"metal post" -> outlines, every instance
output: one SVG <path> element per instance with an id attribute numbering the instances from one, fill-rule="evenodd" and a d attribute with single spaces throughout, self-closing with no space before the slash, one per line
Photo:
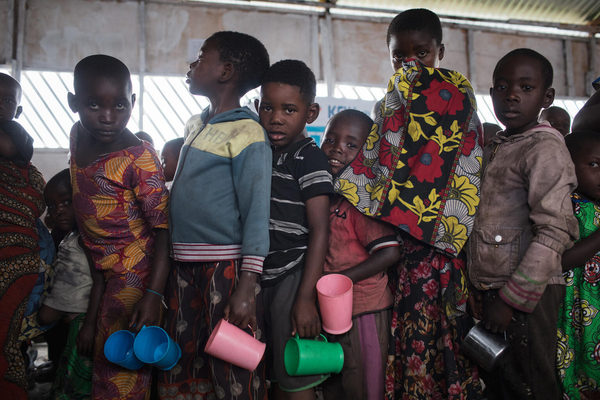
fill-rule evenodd
<path id="1" fill-rule="evenodd" d="M 137 100 L 138 108 L 138 125 L 140 130 L 144 130 L 144 100 L 145 88 L 144 81 L 146 70 L 146 4 L 145 0 L 140 0 L 138 10 L 139 14 L 138 14 L 140 30 L 139 51 L 139 91 Z"/>
<path id="2" fill-rule="evenodd" d="M 18 0 L 17 23 L 17 37 L 16 50 L 15 55 L 12 61 L 12 75 L 15 80 L 20 81 L 23 64 L 24 42 L 25 31 L 26 15 L 26 0 Z"/>
<path id="3" fill-rule="evenodd" d="M 474 31 L 471 29 L 467 29 L 467 46 L 468 66 L 469 80 L 472 86 L 475 93 L 477 93 L 476 86 L 477 85 L 476 80 L 476 72 L 477 68 L 476 63 L 475 49 L 474 36 Z"/>
<path id="4" fill-rule="evenodd" d="M 323 63 L 323 73 L 325 82 L 327 86 L 327 93 L 328 97 L 333 97 L 336 79 L 335 73 L 333 36 L 332 19 L 330 13 L 327 11 L 324 19 L 320 19 L 320 28 L 322 40 L 322 48 L 321 55 Z"/>
<path id="5" fill-rule="evenodd" d="M 592 32 L 589 43 L 590 52 L 589 50 L 589 64 L 588 71 L 585 76 L 585 81 L 586 95 L 591 96 L 595 92 L 591 84 L 597 77 L 595 74 L 596 66 L 597 42 L 594 34 Z"/>
<path id="6" fill-rule="evenodd" d="M 565 74 L 567 90 L 567 96 L 572 98 L 576 96 L 575 90 L 574 75 L 573 63 L 572 40 L 563 40 L 563 46 L 565 65 Z"/>

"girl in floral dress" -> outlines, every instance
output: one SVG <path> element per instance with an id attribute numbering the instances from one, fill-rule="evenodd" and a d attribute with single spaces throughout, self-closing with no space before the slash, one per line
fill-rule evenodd
<path id="1" fill-rule="evenodd" d="M 557 355 L 557 368 L 563 391 L 564 400 L 598 398 L 600 391 L 600 320 L 597 316 L 600 308 L 600 242 L 600 137 L 597 132 L 584 132 L 571 133 L 565 139 L 576 169 L 578 187 L 571 197 L 575 215 L 579 223 L 580 238 L 571 249 L 564 252 L 562 262 L 566 285 L 566 297 L 559 311 Z"/>
<path id="2" fill-rule="evenodd" d="M 374 124 L 370 135 L 358 156 L 336 179 L 335 188 L 365 214 L 389 222 L 400 229 L 405 254 L 397 268 L 388 269 L 394 300 L 386 376 L 385 394 L 387 399 L 475 399 L 482 395 L 476 366 L 459 352 L 460 343 L 473 324 L 466 312 L 467 293 L 463 247 L 471 231 L 479 197 L 480 174 L 482 150 L 480 145 L 481 127 L 477 117 L 473 89 L 464 76 L 457 72 L 437 68 L 444 54 L 441 25 L 436 14 L 428 10 L 407 10 L 395 18 L 388 29 L 388 45 L 394 74 L 389 83 L 386 95 L 374 111 Z"/>

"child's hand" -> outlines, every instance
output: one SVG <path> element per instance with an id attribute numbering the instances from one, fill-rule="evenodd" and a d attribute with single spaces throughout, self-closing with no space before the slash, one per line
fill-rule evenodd
<path id="1" fill-rule="evenodd" d="M 78 334 L 76 340 L 77 351 L 79 355 L 89 357 L 93 357 L 93 351 L 95 335 L 95 324 L 91 323 L 84 323 L 80 329 Z"/>
<path id="2" fill-rule="evenodd" d="M 292 336 L 294 336 L 297 332 L 300 337 L 314 337 L 321 333 L 321 324 L 315 301 L 305 300 L 297 298 L 294 303 L 291 310 Z"/>
<path id="3" fill-rule="evenodd" d="M 494 333 L 505 332 L 513 316 L 514 309 L 512 307 L 502 300 L 501 296 L 497 296 L 483 309 L 483 319 L 485 328 L 492 331 Z"/>
<path id="4" fill-rule="evenodd" d="M 142 328 L 144 326 L 153 326 L 158 322 L 159 312 L 161 305 L 161 297 L 154 293 L 146 291 L 141 299 L 135 305 L 131 316 L 129 326 L 134 333 L 138 333 Z"/>
<path id="5" fill-rule="evenodd" d="M 479 320 L 483 320 L 483 297 L 480 291 L 473 286 L 469 286 L 468 290 L 469 290 L 467 305 L 467 310 L 469 315 L 474 318 Z"/>
<path id="6" fill-rule="evenodd" d="M 232 294 L 224 310 L 224 319 L 230 323 L 237 326 L 242 329 L 246 329 L 250 325 L 254 333 L 257 328 L 255 294 L 255 289 L 257 274 L 243 271 L 241 274 L 240 280 L 237 287 Z"/>

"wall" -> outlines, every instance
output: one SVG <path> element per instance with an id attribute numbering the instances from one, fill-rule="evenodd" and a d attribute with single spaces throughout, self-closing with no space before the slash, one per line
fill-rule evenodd
<path id="1" fill-rule="evenodd" d="M 363 85 L 385 86 L 391 72 L 385 40 L 389 19 L 355 20 L 333 17 L 331 25 L 333 52 L 323 52 L 325 37 L 322 29 L 325 18 L 304 14 L 260 11 L 209 6 L 200 4 L 163 1 L 157 2 L 78 0 L 26 0 L 27 7 L 23 52 L 23 68 L 71 71 L 78 60 L 90 54 L 105 53 L 121 58 L 136 74 L 143 65 L 147 74 L 182 75 L 188 70 L 188 44 L 191 39 L 204 39 L 217 30 L 235 30 L 249 33 L 259 38 L 269 50 L 272 62 L 286 58 L 303 59 L 322 81 L 329 65 L 336 82 Z M 476 71 L 474 83 L 478 92 L 487 92 L 490 85 L 493 68 L 500 56 L 516 47 L 531 47 L 549 58 L 555 69 L 555 85 L 558 96 L 568 96 L 564 44 L 561 38 L 536 36 L 512 32 L 474 31 L 471 55 L 466 51 L 469 47 L 467 29 L 453 25 L 444 27 L 446 54 L 442 67 L 458 70 L 470 78 L 470 71 Z M 590 49 L 589 40 L 575 37 L 572 43 L 574 97 L 586 97 L 588 61 Z M 10 62 L 12 30 L 8 23 L 6 40 L 0 42 L 0 54 L 5 62 Z M 0 17 L 10 21 L 10 11 L 14 0 L 0 0 Z M 595 75 L 600 77 L 600 43 L 597 43 Z M 141 17 L 145 24 L 145 32 L 140 26 Z M 145 42 L 144 51 L 140 52 L 140 44 Z"/>

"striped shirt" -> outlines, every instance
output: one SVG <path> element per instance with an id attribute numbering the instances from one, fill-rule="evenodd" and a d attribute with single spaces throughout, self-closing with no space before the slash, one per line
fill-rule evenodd
<path id="1" fill-rule="evenodd" d="M 312 138 L 306 138 L 293 145 L 288 151 L 273 159 L 269 232 L 270 240 L 270 250 L 263 267 L 262 284 L 268 286 L 275 284 L 286 276 L 304 267 L 305 254 L 308 243 L 309 234 L 305 203 L 308 199 L 321 195 L 333 195 L 332 177 L 326 156 L 316 145 Z"/>

